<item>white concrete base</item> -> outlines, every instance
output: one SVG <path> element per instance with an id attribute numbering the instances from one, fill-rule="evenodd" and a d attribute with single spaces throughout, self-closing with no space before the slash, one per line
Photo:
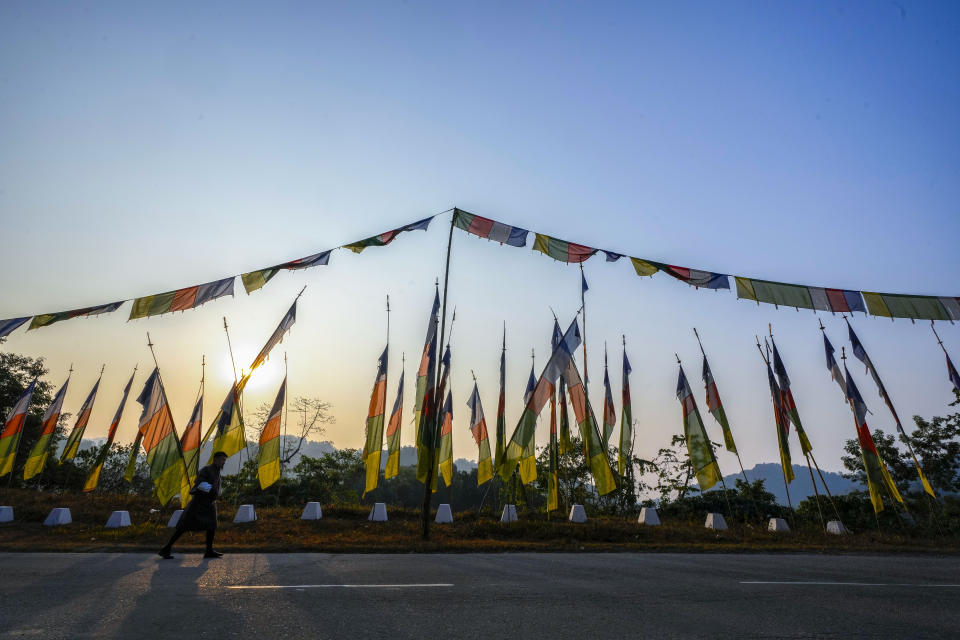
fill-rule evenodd
<path id="1" fill-rule="evenodd" d="M 104 528 L 119 528 L 131 526 L 130 516 L 128 511 L 113 511 L 110 516 Z"/>
<path id="2" fill-rule="evenodd" d="M 12 522 L 14 519 L 14 512 L 13 507 L 9 506 L 0 506 L 0 522 Z"/>
<path id="3" fill-rule="evenodd" d="M 501 519 L 501 523 L 515 522 L 518 520 L 517 513 L 515 505 L 505 505 L 503 511 Z"/>
<path id="4" fill-rule="evenodd" d="M 170 528 L 175 528 L 178 524 L 181 517 L 183 513 L 183 509 L 178 509 L 172 514 L 168 522 L 167 527 Z"/>
<path id="5" fill-rule="evenodd" d="M 317 520 L 322 519 L 322 509 L 319 502 L 308 502 L 305 507 L 301 516 L 301 520 Z"/>
<path id="6" fill-rule="evenodd" d="M 453 523 L 453 518 L 451 508 L 449 504 L 444 503 L 439 505 L 435 519 L 435 522 L 439 524 L 448 523 Z"/>
<path id="7" fill-rule="evenodd" d="M 832 520 L 827 523 L 826 531 L 830 534 L 841 535 L 849 533 L 849 530 L 844 527 L 841 521 L 837 520 Z"/>
<path id="8" fill-rule="evenodd" d="M 722 514 L 716 513 L 708 513 L 705 524 L 705 528 L 717 530 L 727 530 L 727 525 Z"/>
<path id="9" fill-rule="evenodd" d="M 583 505 L 576 504 L 571 506 L 571 509 L 568 518 L 569 521 L 575 523 L 584 523 L 588 520 Z"/>
<path id="10" fill-rule="evenodd" d="M 373 506 L 368 517 L 368 521 L 381 522 L 386 522 L 388 519 L 386 507 L 385 503 L 377 502 Z"/>
<path id="11" fill-rule="evenodd" d="M 256 521 L 256 516 L 254 506 L 250 504 L 240 505 L 240 506 L 233 520 L 234 523 L 246 523 Z"/>
<path id="12" fill-rule="evenodd" d="M 768 524 L 768 531 L 775 532 L 790 532 L 790 528 L 788 524 L 785 519 L 781 518 L 770 518 Z"/>
<path id="13" fill-rule="evenodd" d="M 45 520 L 43 524 L 46 526 L 58 526 L 70 524 L 72 521 L 71 513 L 69 508 L 54 508 Z"/>
<path id="14" fill-rule="evenodd" d="M 660 526 L 661 523 L 656 509 L 649 507 L 642 508 L 637 523 L 652 526 Z"/>

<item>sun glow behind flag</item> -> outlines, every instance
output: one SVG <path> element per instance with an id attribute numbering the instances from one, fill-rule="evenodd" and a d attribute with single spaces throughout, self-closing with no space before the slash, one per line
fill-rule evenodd
<path id="1" fill-rule="evenodd" d="M 365 426 L 365 444 L 362 456 L 365 467 L 365 484 L 364 495 L 377 487 L 380 468 L 380 463 L 383 443 L 384 423 L 386 400 L 386 381 L 388 362 L 388 347 L 385 348 L 378 361 L 377 375 L 369 403 L 368 414 Z"/>

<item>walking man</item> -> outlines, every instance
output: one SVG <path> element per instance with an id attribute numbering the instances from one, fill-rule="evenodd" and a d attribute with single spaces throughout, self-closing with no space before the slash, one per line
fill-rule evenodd
<path id="1" fill-rule="evenodd" d="M 190 493 L 193 497 L 179 519 L 176 529 L 168 542 L 158 553 L 163 559 L 172 559 L 172 545 L 187 531 L 206 531 L 206 550 L 203 558 L 220 558 L 223 554 L 213 550 L 214 535 L 217 525 L 217 506 L 216 501 L 221 489 L 221 471 L 227 459 L 227 455 L 220 450 L 213 454 L 213 463 L 200 469 L 196 479 L 196 483 Z"/>

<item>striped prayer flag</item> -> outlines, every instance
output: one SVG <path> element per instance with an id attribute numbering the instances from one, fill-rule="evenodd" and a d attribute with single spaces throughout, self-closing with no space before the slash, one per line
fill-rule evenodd
<path id="1" fill-rule="evenodd" d="M 879 293 L 863 291 L 862 295 L 866 303 L 867 310 L 871 315 L 883 317 L 935 320 L 956 320 L 957 312 L 951 313 L 949 309 L 955 306 L 957 298 L 943 298 L 931 296 L 925 296 Z M 949 304 L 951 300 L 955 301 L 953 305 Z M 943 304 L 946 299 L 947 305 Z"/>
<path id="2" fill-rule="evenodd" d="M 767 363 L 768 383 L 770 390 L 775 420 L 782 471 L 786 482 L 790 483 L 794 478 L 788 437 L 789 431 L 789 419 L 784 410 L 784 403 L 783 394 L 777 383 L 769 363 Z"/>
<path id="3" fill-rule="evenodd" d="M 608 369 L 607 355 L 605 350 L 604 375 L 604 400 L 602 412 L 603 414 L 603 442 L 605 447 L 609 447 L 609 442 L 615 429 L 616 421 L 616 415 L 612 397 L 612 393 Z"/>
<path id="4" fill-rule="evenodd" d="M 129 483 L 133 480 L 136 470 L 143 434 L 138 430 L 136 434 L 134 442 L 132 444 L 129 455 L 127 465 L 124 472 L 124 480 Z"/>
<path id="5" fill-rule="evenodd" d="M 831 379 L 835 381 L 840 387 L 842 392 L 846 395 L 846 386 L 845 379 L 835 358 L 835 350 L 832 344 L 824 333 L 823 337 L 826 361 L 827 368 L 831 375 Z"/>
<path id="6" fill-rule="evenodd" d="M 632 370 L 625 351 L 624 346 L 622 368 L 622 404 L 620 436 L 618 450 L 618 474 L 623 477 L 632 463 L 630 459 L 632 447 L 632 406 L 629 380 L 629 376 Z"/>
<path id="7" fill-rule="evenodd" d="M 210 462 L 212 462 L 214 453 L 221 451 L 229 457 L 246 448 L 245 426 L 240 409 L 240 404 L 238 388 L 247 379 L 246 377 L 239 383 L 234 383 L 225 398 L 215 420 L 216 427 L 213 448 L 211 452 Z"/>
<path id="8" fill-rule="evenodd" d="M 812 451 L 812 446 L 806 434 L 801 422 L 798 410 L 791 388 L 791 383 L 775 342 L 771 336 L 771 341 L 773 353 L 773 364 L 779 384 L 782 400 L 784 413 L 794 425 L 801 445 L 801 451 L 806 455 Z"/>
<path id="9" fill-rule="evenodd" d="M 654 262 L 651 261 L 652 264 L 665 273 L 679 280 L 697 288 L 707 288 L 716 290 L 723 289 L 729 289 L 729 276 L 722 274 Z"/>
<path id="10" fill-rule="evenodd" d="M 200 454 L 203 417 L 203 387 L 201 391 L 190 417 L 181 437 L 181 449 L 183 453 L 191 485 L 198 474 Z"/>
<path id="11" fill-rule="evenodd" d="M 60 464 L 67 461 L 73 460 L 77 453 L 87 425 L 88 425 L 100 383 L 99 377 L 93 388 L 88 395 L 78 413 L 77 419 L 73 428 L 69 435 L 59 460 Z"/>
<path id="12" fill-rule="evenodd" d="M 223 279 L 167 292 L 138 298 L 134 300 L 129 319 L 132 320 L 177 311 L 189 310 L 221 297 L 229 295 L 233 296 L 234 276 Z"/>
<path id="13" fill-rule="evenodd" d="M 380 468 L 380 462 L 383 443 L 386 397 L 386 381 L 388 362 L 388 347 L 385 348 L 378 362 L 378 369 L 369 404 L 368 415 L 365 425 L 365 445 L 363 450 L 362 457 L 365 467 L 365 487 L 363 495 L 373 490 L 377 487 Z"/>
<path id="14" fill-rule="evenodd" d="M 42 314 L 34 316 L 27 331 L 47 326 L 61 321 L 78 317 L 85 317 L 98 315 L 115 311 L 125 302 L 119 301 L 111 303 L 67 311 L 61 312 Z"/>
<path id="15" fill-rule="evenodd" d="M 418 456 L 417 469 L 417 480 L 424 484 L 430 468 L 429 459 L 434 446 L 432 429 L 434 408 L 433 401 L 436 379 L 437 328 L 440 305 L 439 294 L 437 289 L 428 320 L 425 342 L 417 374 L 415 402 L 416 443 Z"/>
<path id="16" fill-rule="evenodd" d="M 499 376 L 499 391 L 496 421 L 496 435 L 494 463 L 494 468 L 499 469 L 504 457 L 506 442 L 505 403 L 505 332 L 504 329 L 503 347 L 501 352 Z"/>
<path id="17" fill-rule="evenodd" d="M 534 482 L 537 477 L 536 462 L 535 439 L 535 429 L 529 430 L 529 437 L 524 441 L 524 445 L 521 457 L 519 463 L 519 474 L 522 484 L 528 484 Z M 523 398 L 524 405 L 525 407 L 536 389 L 537 383 L 533 364 L 532 364 Z"/>
<path id="18" fill-rule="evenodd" d="M 954 392 L 960 393 L 960 375 L 952 362 L 949 354 L 946 354 L 946 361 L 948 372 L 948 376 L 954 388 Z"/>
<path id="19" fill-rule="evenodd" d="M 631 263 L 635 270 L 638 276 L 644 277 L 648 277 L 653 275 L 659 271 L 659 268 L 653 263 L 639 258 L 631 257 Z"/>
<path id="20" fill-rule="evenodd" d="M 562 455 L 573 451 L 573 445 L 571 437 L 569 417 L 568 415 L 566 385 L 565 379 L 561 377 L 558 384 L 559 422 L 558 444 L 559 452 Z"/>
<path id="21" fill-rule="evenodd" d="M 552 393 L 550 397 L 550 426 L 548 450 L 549 468 L 547 480 L 547 502 L 546 511 L 549 512 L 559 509 L 559 451 L 557 433 L 557 419 L 556 394 Z"/>
<path id="22" fill-rule="evenodd" d="M 478 487 L 491 479 L 493 475 L 493 470 L 488 433 L 477 383 L 475 382 L 473 391 L 467 403 L 471 411 L 470 430 L 478 447 Z"/>
<path id="23" fill-rule="evenodd" d="M 258 478 L 261 489 L 266 489 L 281 478 L 280 457 L 282 413 L 285 405 L 287 380 L 286 375 L 281 384 L 265 425 L 259 439 L 258 464 Z"/>
<path id="24" fill-rule="evenodd" d="M 98 485 L 101 472 L 115 437 L 116 433 L 132 384 L 136 371 L 135 369 L 124 389 L 121 400 L 108 429 L 107 441 L 102 447 L 94 464 L 87 476 L 83 488 L 84 493 L 90 492 L 96 489 Z"/>
<path id="25" fill-rule="evenodd" d="M 836 313 L 849 313 L 866 310 L 861 292 L 774 282 L 735 276 L 738 298 L 771 304 L 778 306 L 784 306 Z"/>
<path id="26" fill-rule="evenodd" d="M 459 209 L 454 209 L 454 226 L 479 237 L 516 247 L 525 247 L 528 231 L 524 229 L 508 225 L 486 218 L 469 213 Z"/>
<path id="27" fill-rule="evenodd" d="M 34 477 L 42 471 L 48 458 L 54 435 L 60 416 L 70 377 L 66 380 L 43 415 L 41 422 L 40 434 L 29 454 L 24 467 L 24 480 L 28 480 Z"/>
<path id="28" fill-rule="evenodd" d="M 28 321 L 30 320 L 30 316 L 25 317 L 15 318 L 0 320 L 0 338 L 4 338 Z"/>
<path id="29" fill-rule="evenodd" d="M 854 416 L 861 452 L 871 500 L 875 513 L 883 511 L 884 507 L 880 491 L 881 487 L 885 488 L 891 498 L 903 504 L 903 500 L 886 467 L 877 450 L 866 421 L 867 410 L 859 391 L 845 366 L 846 392 L 847 399 Z"/>
<path id="30" fill-rule="evenodd" d="M 431 403 L 430 415 L 427 416 L 429 421 L 425 426 L 425 435 L 431 442 L 433 469 L 432 491 L 436 493 L 438 486 L 438 480 L 440 475 L 439 468 L 441 459 L 443 421 L 445 416 L 443 402 L 438 402 L 435 408 Z M 451 351 L 448 343 L 440 363 L 441 374 L 435 394 L 431 393 L 438 401 L 446 397 L 451 365 Z M 434 402 L 429 397 L 428 402 Z M 429 472 L 429 466 L 425 467 Z"/>
<path id="31" fill-rule="evenodd" d="M 533 250 L 538 251 L 556 260 L 567 263 L 581 263 L 588 259 L 597 252 L 597 249 L 551 237 L 544 234 L 537 233 L 535 239 Z"/>
<path id="32" fill-rule="evenodd" d="M 434 216 L 429 217 L 393 230 L 382 233 L 351 244 L 344 245 L 344 247 L 356 253 L 360 253 L 367 247 L 385 246 L 391 243 L 400 233 L 408 231 L 421 230 L 426 231 Z"/>
<path id="33" fill-rule="evenodd" d="M 442 420 L 440 431 L 439 458 L 439 472 L 444 480 L 445 486 L 452 487 L 454 467 L 453 460 L 452 435 L 452 393 L 448 391 L 444 402 Z"/>
<path id="34" fill-rule="evenodd" d="M 3 428 L 0 432 L 0 478 L 13 471 L 16 454 L 26 419 L 28 410 L 38 379 L 34 379 L 21 394 L 9 411 L 4 422 Z"/>
<path id="35" fill-rule="evenodd" d="M 184 462 L 170 409 L 161 380 L 159 371 L 156 367 L 147 380 L 137 402 L 143 406 L 138 428 L 143 437 L 142 441 L 157 497 L 162 505 L 165 505 L 180 491 L 182 503 L 187 501 L 185 485 L 187 480 Z"/>
<path id="36" fill-rule="evenodd" d="M 689 457 L 701 491 L 706 491 L 721 481 L 721 474 L 710 442 L 707 435 L 693 395 L 681 365 L 678 379 L 677 392 L 677 397 L 681 404 L 682 408 L 684 434 Z"/>
<path id="37" fill-rule="evenodd" d="M 297 299 L 293 303 L 252 363 L 249 370 L 246 375 L 245 379 L 249 377 L 250 373 L 265 362 L 268 358 L 270 352 L 277 344 L 281 343 L 286 332 L 289 331 L 296 321 L 296 315 Z M 238 388 L 242 391 L 244 384 Z"/>
<path id="38" fill-rule="evenodd" d="M 405 372 L 402 372 L 399 380 L 397 393 L 391 416 L 388 423 L 386 434 L 388 453 L 388 457 L 383 478 L 388 479 L 398 475 L 400 466 L 401 432 L 404 382 Z"/>
<path id="39" fill-rule="evenodd" d="M 324 266 L 328 264 L 332 251 L 329 250 L 263 269 L 241 274 L 241 279 L 247 295 L 263 287 L 278 273 L 282 270 L 298 270 L 318 266 Z"/>
<path id="40" fill-rule="evenodd" d="M 732 453 L 737 454 L 736 446 L 732 435 L 732 431 L 719 395 L 718 389 L 707 360 L 704 353 L 703 360 L 702 378 L 705 384 L 706 396 L 706 404 L 709 411 L 720 425 L 724 436 L 725 449 Z"/>

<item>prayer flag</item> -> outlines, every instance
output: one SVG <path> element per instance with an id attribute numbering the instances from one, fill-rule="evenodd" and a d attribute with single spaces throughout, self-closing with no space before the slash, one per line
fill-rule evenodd
<path id="1" fill-rule="evenodd" d="M 537 232 L 533 249 L 542 253 L 556 260 L 568 263 L 579 263 L 585 261 L 597 252 L 597 249 L 551 237 Z"/>
<path id="2" fill-rule="evenodd" d="M 560 455 L 573 451 L 573 445 L 570 433 L 570 426 L 567 405 L 567 401 L 566 384 L 565 379 L 561 377 L 558 384 L 559 421 L 558 448 Z"/>
<path id="3" fill-rule="evenodd" d="M 559 480 L 558 476 L 559 462 L 559 453 L 557 431 L 556 393 L 550 394 L 550 426 L 548 450 L 549 464 L 549 468 L 547 482 L 547 505 L 546 509 L 548 513 L 558 509 L 559 495 Z"/>
<path id="4" fill-rule="evenodd" d="M 132 481 L 136 471 L 136 467 L 143 434 L 138 430 L 130 450 L 128 462 L 124 472 L 124 479 L 127 483 Z"/>
<path id="5" fill-rule="evenodd" d="M 956 392 L 960 393 L 960 375 L 951 360 L 949 354 L 946 354 L 946 361 L 948 372 L 948 376 Z"/>
<path id="6" fill-rule="evenodd" d="M 505 331 L 504 329 L 503 348 L 501 352 L 499 378 L 499 391 L 496 421 L 496 435 L 494 463 L 494 468 L 498 470 L 503 461 L 506 445 L 505 404 Z"/>
<path id="7" fill-rule="evenodd" d="M 223 402 L 215 420 L 216 428 L 210 462 L 216 452 L 221 451 L 230 457 L 246 447 L 245 426 L 240 408 L 240 404 L 238 388 L 247 380 L 246 375 L 240 383 L 234 383 L 231 387 Z"/>
<path id="8" fill-rule="evenodd" d="M 609 442 L 615 429 L 616 419 L 615 411 L 612 398 L 612 394 L 608 370 L 607 355 L 605 349 L 604 378 L 604 392 L 603 415 L 603 442 L 605 447 L 609 447 Z"/>
<path id="9" fill-rule="evenodd" d="M 439 457 L 439 473 L 444 479 L 445 486 L 450 487 L 452 486 L 454 468 L 453 462 L 452 439 L 452 394 L 448 390 L 444 404 L 440 434 Z"/>
<path id="10" fill-rule="evenodd" d="M 191 309 L 221 297 L 233 294 L 234 276 L 223 279 L 185 288 L 134 299 L 129 318 L 131 320 L 177 311 L 183 311 Z"/>
<path id="11" fill-rule="evenodd" d="M 679 280 L 697 288 L 703 287 L 716 290 L 723 289 L 729 289 L 729 276 L 722 274 L 659 263 L 652 262 L 659 270 Z"/>
<path id="12" fill-rule="evenodd" d="M 620 438 L 618 450 L 618 474 L 623 477 L 631 464 L 632 436 L 632 410 L 629 377 L 632 370 L 624 348 L 622 367 L 622 405 Z"/>
<path id="13" fill-rule="evenodd" d="M 396 398 L 387 428 L 386 434 L 388 450 L 388 457 L 383 478 L 388 479 L 399 475 L 400 442 L 403 399 L 404 379 L 405 372 L 401 372 Z"/>
<path id="14" fill-rule="evenodd" d="M 255 369 L 261 365 L 268 359 L 270 351 L 283 340 L 285 333 L 290 330 L 296 320 L 296 314 L 297 300 L 295 300 L 289 309 L 252 363 L 249 370 L 244 378 L 244 383 L 251 373 Z M 243 385 L 239 388 L 242 392 Z"/>
<path id="15" fill-rule="evenodd" d="M 28 320 L 30 320 L 30 316 L 25 317 L 15 318 L 0 320 L 0 338 L 4 338 L 21 326 Z"/>
<path id="16" fill-rule="evenodd" d="M 379 234 L 351 244 L 344 245 L 344 247 L 356 253 L 361 253 L 365 248 L 375 246 L 385 246 L 389 244 L 401 233 L 406 231 L 423 230 L 427 229 L 434 216 L 429 217 L 396 229 Z"/>
<path id="17" fill-rule="evenodd" d="M 66 380 L 43 415 L 41 422 L 40 434 L 29 454 L 24 467 L 24 480 L 28 480 L 41 473 L 47 460 L 61 412 L 70 377 Z"/>
<path id="18" fill-rule="evenodd" d="M 751 300 L 775 305 L 823 311 L 846 313 L 865 310 L 863 299 L 859 291 L 833 289 L 767 281 L 742 277 L 735 277 L 738 298 Z"/>
<path id="19" fill-rule="evenodd" d="M 4 422 L 3 428 L 0 432 L 0 478 L 12 472 L 19 442 L 26 419 L 28 410 L 38 379 L 34 379 L 21 394 L 9 411 Z M 66 383 L 58 395 L 65 390 Z"/>
<path id="20" fill-rule="evenodd" d="M 828 338 L 824 333 L 823 337 L 827 368 L 831 375 L 831 379 L 835 381 L 840 387 L 842 392 L 846 395 L 846 386 L 845 379 L 835 358 L 835 350 Z"/>
<path id="21" fill-rule="evenodd" d="M 42 314 L 34 316 L 28 329 L 28 331 L 53 324 L 60 321 L 78 317 L 82 317 L 98 315 L 115 311 L 125 302 L 119 301 L 111 303 L 78 309 L 70 311 Z"/>
<path id="22" fill-rule="evenodd" d="M 683 417 L 684 432 L 689 458 L 702 492 L 708 490 L 721 480 L 721 474 L 701 418 L 693 395 L 681 365 L 678 380 L 677 397 L 681 404 Z"/>
<path id="23" fill-rule="evenodd" d="M 78 413 L 77 419 L 73 428 L 69 435 L 59 460 L 60 464 L 73 459 L 77 452 L 85 430 L 90 418 L 100 382 L 99 377 L 92 390 L 91 390 Z"/>
<path id="24" fill-rule="evenodd" d="M 143 407 L 138 428 L 143 437 L 142 442 L 147 458 L 157 497 L 162 505 L 166 505 L 172 497 L 179 492 L 184 503 L 189 499 L 185 467 L 172 417 L 158 369 L 154 368 L 137 400 Z"/>
<path id="25" fill-rule="evenodd" d="M 871 315 L 885 317 L 936 320 L 955 320 L 940 298 L 932 296 L 922 296 L 868 292 L 864 291 L 862 295 L 866 303 L 867 310 Z"/>
<path id="26" fill-rule="evenodd" d="M 638 276 L 645 277 L 651 276 L 658 272 L 659 268 L 653 263 L 642 259 L 631 257 L 630 260 Z"/>
<path id="27" fill-rule="evenodd" d="M 297 270 L 304 269 L 316 266 L 324 266 L 328 264 L 331 252 L 331 250 L 327 250 L 313 255 L 284 263 L 271 267 L 241 274 L 241 279 L 247 294 L 259 289 L 269 282 L 274 276 L 282 270 Z"/>
<path id="28" fill-rule="evenodd" d="M 737 454 L 736 446 L 732 434 L 731 428 L 719 395 L 718 389 L 706 356 L 704 353 L 703 358 L 702 378 L 705 384 L 706 394 L 706 404 L 709 411 L 720 425 L 723 431 L 725 447 L 731 453 Z"/>
<path id="29" fill-rule="evenodd" d="M 191 485 L 198 474 L 203 420 L 203 388 L 192 411 L 188 422 L 181 437 L 181 449 L 183 453 L 187 470 Z"/>
<path id="30" fill-rule="evenodd" d="M 385 348 L 378 362 L 378 370 L 369 405 L 365 431 L 365 444 L 363 452 L 363 460 L 365 467 L 365 484 L 364 495 L 377 487 L 380 468 L 380 464 L 383 442 L 384 419 L 386 400 L 386 381 L 388 362 L 388 347 Z"/>
<path id="31" fill-rule="evenodd" d="M 535 436 L 535 428 L 529 430 L 519 463 L 519 474 L 522 484 L 528 484 L 535 481 L 537 476 L 536 465 Z M 534 370 L 534 366 L 532 363 L 526 389 L 523 398 L 525 408 L 526 407 L 537 385 L 537 381 Z"/>
<path id="32" fill-rule="evenodd" d="M 454 223 L 456 227 L 479 237 L 516 247 L 525 247 L 528 231 L 524 229 L 508 225 L 486 218 L 465 212 L 459 209 L 454 209 Z"/>
<path id="33" fill-rule="evenodd" d="M 774 377 L 773 372 L 768 362 L 767 366 L 768 380 L 774 412 L 782 470 L 787 483 L 791 483 L 795 476 L 793 471 L 788 439 L 789 429 L 789 420 L 784 410 L 783 394 Z"/>
<path id="34" fill-rule="evenodd" d="M 478 487 L 491 479 L 493 475 L 493 469 L 487 427 L 476 381 L 473 391 L 467 403 L 471 411 L 470 430 L 478 447 Z"/>
<path id="35" fill-rule="evenodd" d="M 416 441 L 418 455 L 417 480 L 425 484 L 430 467 L 430 459 L 435 446 L 433 430 L 435 408 L 433 402 L 436 380 L 437 327 L 440 305 L 439 294 L 437 290 L 428 320 L 425 342 L 417 374 L 415 404 Z"/>
<path id="36" fill-rule="evenodd" d="M 791 384 L 783 363 L 778 351 L 775 341 L 771 338 L 773 353 L 773 364 L 778 378 L 782 401 L 782 408 L 785 414 L 794 425 L 801 445 L 801 450 L 805 455 L 812 451 L 812 447 L 800 420 L 799 413 L 791 389 Z"/>
<path id="37" fill-rule="evenodd" d="M 96 489 L 98 485 L 101 472 L 116 434 L 117 429 L 130 391 L 135 374 L 135 370 L 124 389 L 120 403 L 109 426 L 107 440 L 101 449 L 95 462 L 84 483 L 83 492 L 90 492 Z"/>
<path id="38" fill-rule="evenodd" d="M 266 489 L 281 478 L 280 458 L 281 432 L 282 415 L 286 400 L 286 390 L 287 380 L 286 375 L 281 384 L 265 425 L 259 439 L 258 466 L 258 477 L 261 489 Z"/>

